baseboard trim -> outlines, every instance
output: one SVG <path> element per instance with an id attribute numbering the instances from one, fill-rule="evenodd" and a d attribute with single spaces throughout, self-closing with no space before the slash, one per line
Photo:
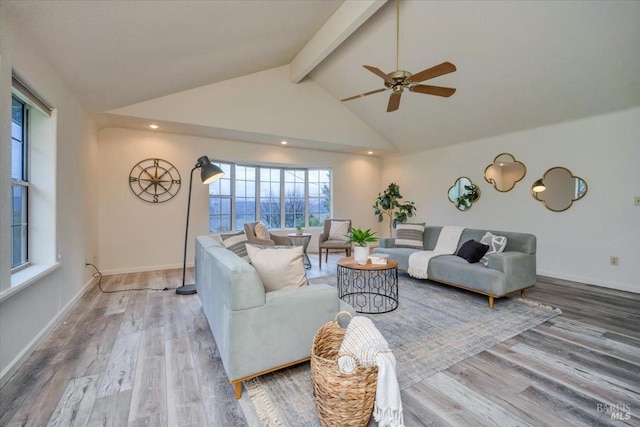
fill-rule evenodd
<path id="1" fill-rule="evenodd" d="M 536 275 L 560 279 L 580 283 L 628 292 L 636 293 L 640 293 L 640 288 L 631 284 L 616 283 L 598 280 L 591 278 L 565 274 L 556 272 L 542 271 L 538 271 Z"/>
<path id="2" fill-rule="evenodd" d="M 24 362 L 38 347 L 71 310 L 80 299 L 91 287 L 97 283 L 97 277 L 92 277 L 76 294 L 38 334 L 22 350 L 0 373 L 0 388 L 4 387 L 11 378 Z"/>
<path id="3" fill-rule="evenodd" d="M 182 269 L 182 264 L 171 264 L 169 265 L 164 265 L 146 266 L 136 267 L 122 268 L 106 269 L 101 271 L 104 276 L 108 276 L 112 275 L 145 272 L 166 270 L 179 268 Z M 194 263 L 187 263 L 186 268 L 194 267 Z"/>

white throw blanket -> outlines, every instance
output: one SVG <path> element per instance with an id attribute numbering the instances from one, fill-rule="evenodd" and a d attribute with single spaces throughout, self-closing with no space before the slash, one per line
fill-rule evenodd
<path id="1" fill-rule="evenodd" d="M 417 278 L 424 279 L 428 279 L 428 268 L 430 259 L 439 255 L 449 255 L 455 253 L 460 237 L 465 227 L 453 226 L 444 226 L 440 233 L 435 247 L 433 251 L 420 251 L 412 253 L 409 258 L 407 273 L 411 276 Z"/>
<path id="2" fill-rule="evenodd" d="M 378 369 L 376 396 L 373 414 L 374 420 L 378 422 L 380 427 L 404 427 L 403 412 L 399 386 L 396 375 L 396 360 L 389 348 L 387 342 L 370 319 L 362 316 L 357 316 L 352 318 L 348 326 L 339 351 L 338 365 L 341 372 L 352 372 L 358 363 L 364 366 L 377 365 Z"/>

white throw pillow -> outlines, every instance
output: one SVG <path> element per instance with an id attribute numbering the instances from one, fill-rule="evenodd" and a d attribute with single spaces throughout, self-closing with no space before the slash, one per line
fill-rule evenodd
<path id="1" fill-rule="evenodd" d="M 298 287 L 308 285 L 308 282 L 303 262 L 303 246 L 279 248 L 267 247 L 269 248 L 259 248 L 253 245 L 247 244 L 246 249 L 252 265 L 258 273 L 263 283 L 266 292 L 274 291 L 286 288 Z"/>
<path id="2" fill-rule="evenodd" d="M 423 242 L 424 223 L 398 223 L 396 227 L 396 236 L 394 246 L 397 247 L 412 248 L 422 250 L 424 249 Z"/>
<path id="3" fill-rule="evenodd" d="M 270 240 L 270 234 L 267 227 L 264 223 L 260 222 L 258 222 L 255 227 L 254 232 L 255 230 L 255 234 L 258 239 L 266 240 Z"/>
<path id="4" fill-rule="evenodd" d="M 499 236 L 495 235 L 490 232 L 486 232 L 486 233 L 479 242 L 489 246 L 489 249 L 485 255 L 481 258 L 480 262 L 485 265 L 489 264 L 488 263 L 488 256 L 495 253 L 499 253 L 503 252 L 506 246 L 507 240 L 506 236 Z"/>
<path id="5" fill-rule="evenodd" d="M 349 226 L 350 222 L 346 221 L 332 220 L 328 238 L 328 240 L 339 240 L 346 241 L 349 239 L 345 236 L 349 233 Z"/>

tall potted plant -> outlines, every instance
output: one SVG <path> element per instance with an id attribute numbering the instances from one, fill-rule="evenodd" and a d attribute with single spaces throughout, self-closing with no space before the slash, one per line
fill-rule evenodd
<path id="1" fill-rule="evenodd" d="M 403 203 L 399 201 L 402 197 L 399 190 L 399 185 L 395 183 L 391 183 L 386 190 L 378 195 L 373 206 L 375 216 L 377 214 L 378 222 L 382 222 L 387 215 L 389 219 L 389 235 L 392 236 L 392 230 L 396 228 L 397 223 L 402 223 L 406 222 L 408 218 L 414 215 L 416 208 L 414 202 L 410 201 Z"/>
<path id="2" fill-rule="evenodd" d="M 364 230 L 356 228 L 352 228 L 351 232 L 346 235 L 348 242 L 354 245 L 353 249 L 354 253 L 353 257 L 356 262 L 361 265 L 365 265 L 367 263 L 369 252 L 369 248 L 368 244 L 377 241 L 376 237 L 373 236 L 376 234 L 369 229 Z"/>

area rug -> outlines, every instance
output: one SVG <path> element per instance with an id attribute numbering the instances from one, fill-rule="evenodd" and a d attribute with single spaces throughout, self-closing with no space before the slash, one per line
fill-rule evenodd
<path id="1" fill-rule="evenodd" d="M 497 299 L 493 310 L 488 309 L 488 297 L 425 280 L 418 280 L 401 273 L 399 277 L 399 307 L 393 312 L 382 314 L 368 315 L 387 340 L 397 360 L 397 376 L 401 390 L 422 381 L 464 359 L 474 355 L 538 325 L 560 314 L 560 310 L 518 298 L 507 298 Z M 259 418 L 265 426 L 319 426 L 312 389 L 309 363 L 305 363 L 259 377 L 245 383 Z M 326 283 L 335 284 L 335 277 L 312 279 L 310 283 Z"/>

